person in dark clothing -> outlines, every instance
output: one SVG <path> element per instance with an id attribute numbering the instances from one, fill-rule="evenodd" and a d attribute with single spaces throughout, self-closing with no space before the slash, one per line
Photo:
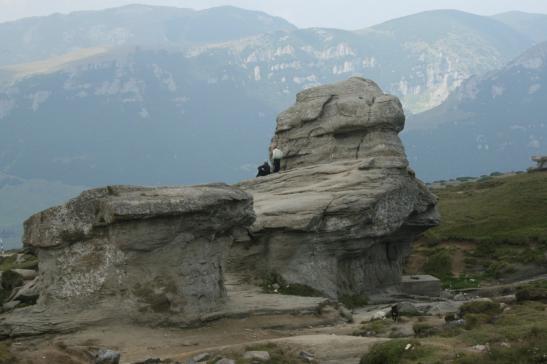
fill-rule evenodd
<path id="1" fill-rule="evenodd" d="M 271 172 L 270 166 L 268 162 L 264 162 L 264 164 L 258 167 L 258 172 L 256 177 L 265 176 L 269 175 Z"/>
<path id="2" fill-rule="evenodd" d="M 397 305 L 393 305 L 391 309 L 391 316 L 393 320 L 393 321 L 397 323 L 399 319 L 399 310 Z"/>

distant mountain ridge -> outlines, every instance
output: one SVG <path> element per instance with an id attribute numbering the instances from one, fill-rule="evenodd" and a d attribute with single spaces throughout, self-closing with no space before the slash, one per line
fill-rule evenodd
<path id="1" fill-rule="evenodd" d="M 507 25 L 538 43 L 545 41 L 547 41 L 547 14 L 537 14 L 515 11 L 494 15 L 492 18 Z"/>
<path id="2" fill-rule="evenodd" d="M 102 47 L 113 47 L 133 45 L 148 46 L 186 46 L 196 44 L 227 41 L 267 32 L 296 30 L 295 26 L 283 19 L 271 16 L 261 12 L 246 10 L 228 6 L 198 11 L 190 9 L 143 5 L 130 5 L 122 7 L 98 11 L 75 12 L 67 15 L 57 14 L 45 17 L 28 18 L 12 22 L 0 23 L 0 65 L 6 65 L 31 62 L 57 56 L 83 48 Z"/>
<path id="3" fill-rule="evenodd" d="M 500 70 L 470 78 L 441 105 L 429 111 L 410 117 L 407 123 L 408 127 L 403 136 L 409 157 L 418 174 L 429 180 L 450 178 L 462 176 L 476 176 L 494 171 L 522 170 L 531 165 L 530 156 L 537 154 L 547 154 L 547 73 L 547 41 L 525 52 Z"/>

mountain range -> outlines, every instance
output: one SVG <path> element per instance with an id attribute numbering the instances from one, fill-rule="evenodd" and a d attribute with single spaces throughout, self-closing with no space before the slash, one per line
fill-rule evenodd
<path id="1" fill-rule="evenodd" d="M 438 178 L 495 168 L 490 159 L 473 158 L 478 152 L 467 145 L 461 169 L 442 168 L 433 158 L 449 160 L 458 148 L 444 148 L 442 131 L 454 120 L 449 111 L 478 108 L 460 100 L 472 81 L 480 89 L 487 78 L 510 68 L 530 55 L 525 51 L 547 37 L 542 27 L 547 25 L 546 17 L 535 14 L 511 13 L 485 17 L 452 10 L 431 11 L 397 19 L 358 31 L 314 28 L 298 29 L 287 21 L 260 12 L 224 7 L 201 11 L 163 7 L 132 5 L 121 8 L 26 19 L 0 24 L 0 157 L 0 171 L 4 180 L 21 181 L 9 186 L 12 196 L 35 196 L 34 204 L 14 213 L 6 206 L 0 206 L 0 231 L 8 231 L 12 242 L 18 238 L 20 221 L 30 213 L 56 202 L 88 186 L 122 183 L 157 185 L 162 184 L 185 184 L 218 181 L 232 182 L 254 176 L 256 165 L 264 161 L 277 114 L 292 103 L 297 92 L 309 87 L 360 75 L 377 81 L 385 91 L 400 96 L 409 117 L 404 137 L 410 159 L 421 177 Z M 487 134 L 462 127 L 460 139 Z M 47 191 L 47 199 L 28 193 L 32 186 L 42 186 L 40 191 Z M 474 113 L 488 119 L 490 105 Z M 528 149 L 510 165 L 522 164 Z M 538 71 L 533 76 L 540 85 L 543 74 Z M 529 96 L 541 97 L 541 87 Z M 434 142 L 429 133 L 440 133 Z M 474 102 L 484 102 L 481 95 Z M 488 128 L 498 128 L 490 122 Z"/>
<path id="2" fill-rule="evenodd" d="M 522 170 L 533 163 L 529 160 L 532 155 L 545 155 L 547 151 L 547 72 L 547 42 L 543 42 L 524 53 L 501 69 L 468 79 L 439 106 L 433 109 L 409 118 L 403 137 L 410 160 L 419 175 L 428 180 L 453 178 L 464 176 L 477 176 L 496 171 Z"/>
<path id="3" fill-rule="evenodd" d="M 226 6 L 197 11 L 189 9 L 171 7 L 140 5 L 129 5 L 123 7 L 98 11 L 85 11 L 68 14 L 56 14 L 45 17 L 34 17 L 11 22 L 0 23 L 0 65 L 19 64 L 42 60 L 87 48 L 128 46 L 132 45 L 147 46 L 184 46 L 234 40 L 264 32 L 287 31 L 295 30 L 296 27 L 283 19 L 260 12 L 247 10 Z"/>

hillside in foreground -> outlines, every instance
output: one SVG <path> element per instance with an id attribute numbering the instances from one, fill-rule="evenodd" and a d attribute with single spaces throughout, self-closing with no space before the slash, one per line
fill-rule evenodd
<path id="1" fill-rule="evenodd" d="M 446 287 L 462 288 L 501 281 L 511 281 L 527 278 L 538 274 L 545 273 L 547 260 L 547 179 L 547 173 L 543 172 L 483 177 L 478 180 L 443 186 L 436 186 L 433 190 L 438 197 L 442 220 L 441 225 L 427 232 L 415 246 L 413 254 L 408 260 L 407 269 L 410 273 L 425 272 L 442 278 Z"/>

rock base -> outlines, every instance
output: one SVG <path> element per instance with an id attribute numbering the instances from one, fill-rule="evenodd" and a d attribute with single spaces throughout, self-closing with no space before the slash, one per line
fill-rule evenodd
<path id="1" fill-rule="evenodd" d="M 435 297 L 439 297 L 442 289 L 441 282 L 439 279 L 430 275 L 409 275 L 407 276 L 402 276 L 401 283 L 401 289 L 402 293 L 410 295 L 420 296 Z"/>

